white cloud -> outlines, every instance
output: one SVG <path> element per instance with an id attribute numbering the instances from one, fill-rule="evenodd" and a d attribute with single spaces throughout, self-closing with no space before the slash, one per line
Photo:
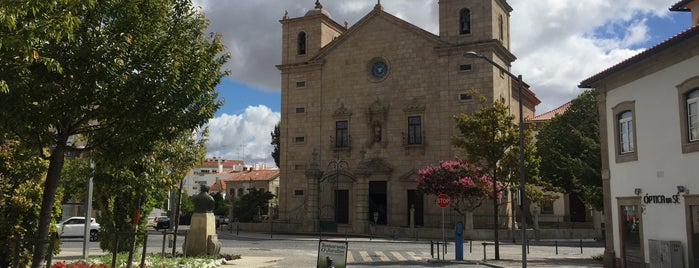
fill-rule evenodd
<path id="1" fill-rule="evenodd" d="M 513 63 L 512 73 L 520 74 L 542 101 L 537 108 L 538 113 L 546 112 L 570 100 L 583 91 L 576 86 L 580 81 L 626 59 L 643 50 L 639 48 L 649 37 L 648 17 L 668 17 L 668 8 L 676 1 L 666 0 L 511 0 L 507 2 L 515 9 L 511 14 L 511 49 L 518 59 Z M 280 87 L 280 74 L 275 65 L 281 63 L 281 25 L 279 21 L 287 10 L 291 18 L 302 16 L 314 6 L 314 1 L 264 0 L 244 1 L 196 0 L 201 4 L 206 15 L 211 21 L 210 31 L 221 32 L 232 57 L 227 66 L 232 70 L 231 79 L 262 89 L 278 91 Z M 263 154 L 269 154 L 269 133 L 279 117 L 258 119 L 253 114 L 262 112 L 256 107 L 240 115 L 225 115 L 212 121 L 210 148 L 210 153 L 227 154 L 232 158 L 242 153 L 239 140 L 253 140 L 257 147 L 246 145 L 246 156 L 256 150 L 261 151 L 254 159 L 263 159 Z M 433 33 L 438 34 L 438 0 L 403 0 L 399 1 L 383 1 L 382 5 L 385 11 Z M 377 0 L 332 1 L 320 0 L 324 7 L 338 23 L 343 24 L 346 20 L 351 26 L 373 9 Z M 268 120 L 260 123 L 251 120 Z"/>
<path id="2" fill-rule="evenodd" d="M 208 124 L 209 130 L 209 135 L 207 143 L 207 157 L 222 157 L 226 159 L 237 159 L 244 160 L 246 164 L 265 163 L 271 167 L 275 166 L 271 154 L 273 148 L 271 144 L 271 134 L 276 123 L 280 121 L 281 115 L 265 106 L 261 105 L 259 106 L 250 106 L 246 108 L 244 113 L 239 115 L 231 115 L 225 114 L 210 120 Z"/>

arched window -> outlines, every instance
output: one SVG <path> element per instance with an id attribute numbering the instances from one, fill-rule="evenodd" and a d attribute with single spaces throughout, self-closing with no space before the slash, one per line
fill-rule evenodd
<path id="1" fill-rule="evenodd" d="M 466 8 L 465 8 L 460 11 L 460 34 L 470 34 L 471 32 L 471 21 L 470 10 Z"/>
<path id="2" fill-rule="evenodd" d="M 305 55 L 306 53 L 306 33 L 304 32 L 300 32 L 298 35 L 298 54 L 301 55 Z"/>

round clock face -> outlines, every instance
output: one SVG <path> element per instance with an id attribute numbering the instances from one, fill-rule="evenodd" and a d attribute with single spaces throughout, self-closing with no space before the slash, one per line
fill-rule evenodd
<path id="1" fill-rule="evenodd" d="M 381 78 L 385 77 L 388 71 L 388 67 L 386 63 L 382 61 L 377 61 L 373 63 L 371 70 L 372 75 L 376 78 Z"/>

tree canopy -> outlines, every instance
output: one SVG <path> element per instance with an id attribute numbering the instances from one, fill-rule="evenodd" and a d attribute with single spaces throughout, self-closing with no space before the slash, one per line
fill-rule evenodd
<path id="1" fill-rule="evenodd" d="M 472 211 L 481 205 L 483 200 L 492 197 L 493 182 L 487 173 L 484 173 L 481 168 L 463 161 L 459 159 L 448 161 L 441 161 L 438 166 L 429 166 L 418 171 L 419 177 L 417 180 L 417 189 L 422 193 L 435 195 L 444 194 L 448 195 L 453 201 L 449 206 L 462 215 L 469 211 Z"/>
<path id="2" fill-rule="evenodd" d="M 482 107 L 471 115 L 463 113 L 455 116 L 456 127 L 460 134 L 453 138 L 453 144 L 458 147 L 464 149 L 469 163 L 482 167 L 496 182 L 501 183 L 506 187 L 513 188 L 519 187 L 519 130 L 514 120 L 514 115 L 510 113 L 510 108 L 500 101 L 488 102 L 486 98 L 476 90 L 471 90 L 470 94 L 477 97 Z M 533 142 L 533 134 L 530 128 L 524 128 L 525 169 L 527 181 L 527 194 L 529 202 L 537 202 L 542 195 L 542 189 L 549 188 L 539 178 L 539 168 L 540 158 L 535 153 L 536 149 Z"/>
<path id="3" fill-rule="evenodd" d="M 34 250 L 32 267 L 39 267 L 46 252 L 46 245 L 40 242 L 47 237 L 56 193 L 66 152 L 78 153 L 98 149 L 116 163 L 138 162 L 145 152 L 150 152 L 162 144 L 177 138 L 185 131 L 192 131 L 208 121 L 220 105 L 215 88 L 226 72 L 221 69 L 227 58 L 219 36 L 205 34 L 208 22 L 189 0 L 162 0 L 152 1 L 122 0 L 105 0 L 93 5 L 68 1 L 56 1 L 59 7 L 69 6 L 71 24 L 52 33 L 34 35 L 40 47 L 37 57 L 51 59 L 60 68 L 30 60 L 19 68 L 0 66 L 7 89 L 0 98 L 0 128 L 18 139 L 35 155 L 49 160 L 43 192 L 37 234 L 39 238 Z M 16 25 L 28 25 L 38 19 L 43 23 L 52 23 L 50 18 L 43 19 L 28 13 L 14 17 Z M 23 6 L 32 13 L 48 6 L 32 0 Z M 23 44 L 2 47 L 3 57 L 10 54 Z M 80 148 L 75 146 L 77 138 L 87 142 Z M 1 28 L 14 33 L 21 30 L 16 27 Z M 8 39 L 4 34 L 1 40 L 5 43 Z M 56 38 L 67 35 L 71 38 Z"/>
<path id="4" fill-rule="evenodd" d="M 561 192 L 577 194 L 585 204 L 599 210 L 603 208 L 603 198 L 601 172 L 601 155 L 599 139 L 599 120 L 597 106 L 596 95 L 595 91 L 585 91 L 572 101 L 569 107 L 565 112 L 554 117 L 540 128 L 537 138 L 538 153 L 542 160 L 541 165 L 541 174 L 543 179 L 558 188 Z"/>

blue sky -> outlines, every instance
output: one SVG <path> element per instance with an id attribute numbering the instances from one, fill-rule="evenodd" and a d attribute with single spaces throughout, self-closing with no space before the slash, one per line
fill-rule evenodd
<path id="1" fill-rule="evenodd" d="M 691 26 L 689 12 L 671 12 L 667 9 L 678 0 L 508 0 L 514 10 L 511 14 L 511 49 L 518 59 L 512 64 L 512 72 L 521 75 L 542 102 L 537 108 L 538 114 L 555 108 L 577 96 L 581 91 L 577 86 L 578 82 L 677 34 Z M 233 0 L 195 0 L 210 21 L 210 31 L 221 33 L 225 44 L 232 56 L 226 66 L 232 73 L 217 88 L 225 104 L 211 121 L 207 155 L 242 160 L 249 164 L 262 163 L 274 166 L 271 156 L 270 133 L 280 118 L 280 74 L 275 66 L 281 62 L 281 26 L 279 22 L 286 10 L 290 17 L 300 17 L 314 7 L 315 0 L 257 0 L 253 1 Z M 381 2 L 385 11 L 434 34 L 438 32 L 437 16 L 438 0 L 385 0 Z M 321 0 L 325 10 L 329 12 L 334 20 L 341 24 L 347 21 L 350 27 L 370 11 L 378 1 L 371 0 L 337 1 Z"/>

